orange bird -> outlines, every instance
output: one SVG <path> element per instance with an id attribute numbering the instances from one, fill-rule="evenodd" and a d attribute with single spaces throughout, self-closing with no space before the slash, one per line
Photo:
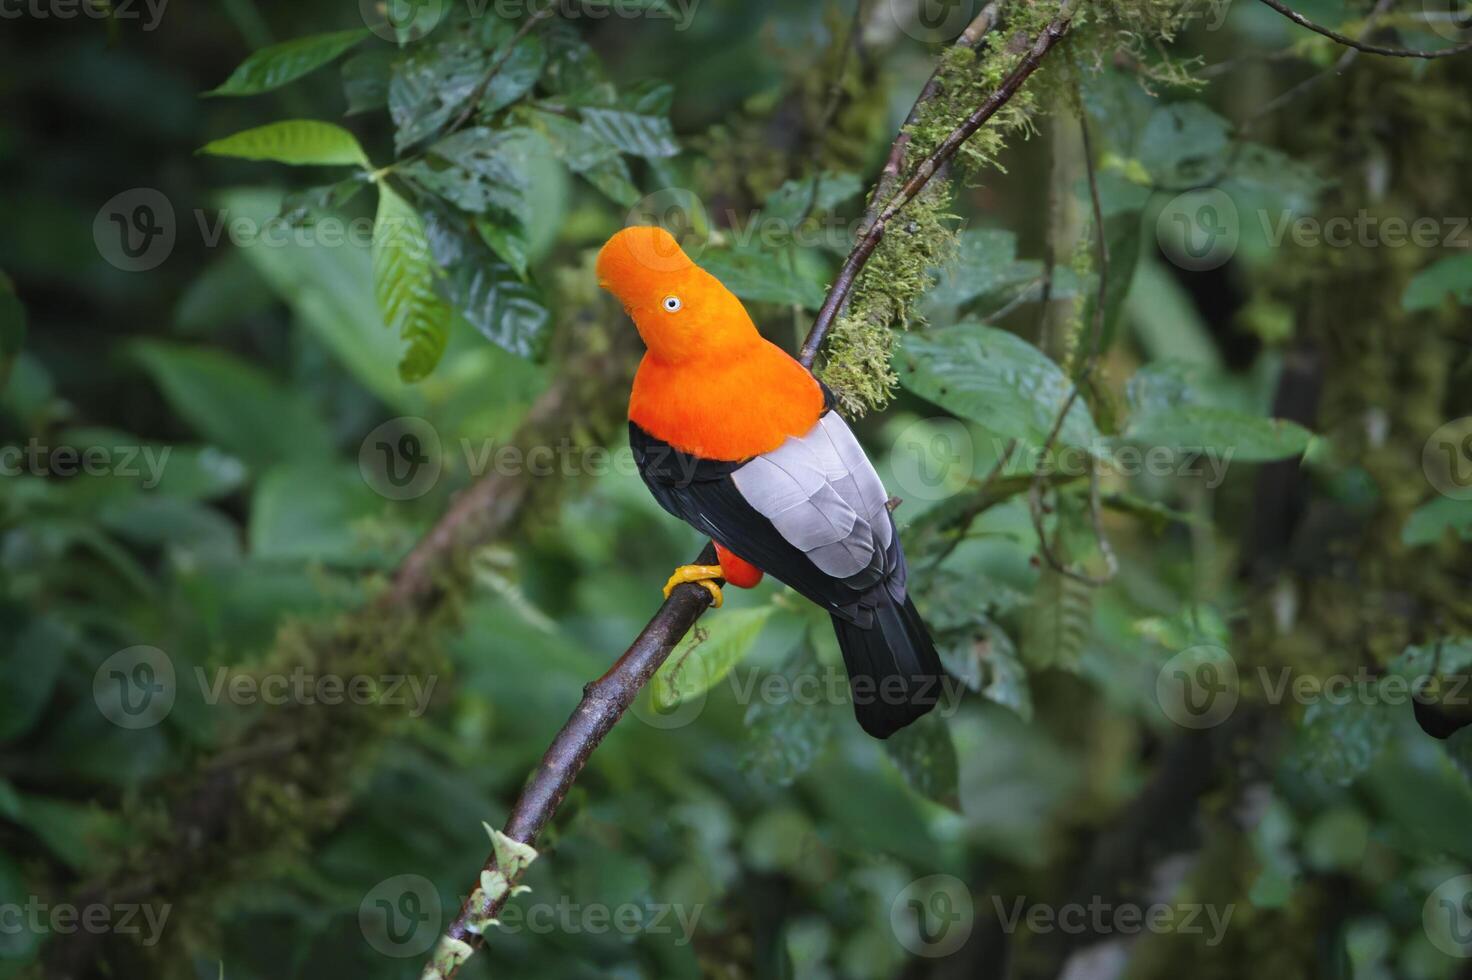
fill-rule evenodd
<path id="1" fill-rule="evenodd" d="M 713 538 L 720 565 L 680 566 L 663 588 L 666 596 L 680 583 L 697 582 L 721 605 L 720 578 L 737 587 L 753 588 L 767 572 L 830 612 L 847 670 L 857 720 L 867 733 L 883 739 L 929 711 L 938 700 L 942 668 L 930 637 L 906 591 L 906 564 L 880 479 L 848 427 L 832 408 L 831 394 L 794 358 L 761 336 L 740 301 L 719 280 L 693 263 L 670 234 L 654 227 L 630 227 L 617 232 L 601 249 L 596 265 L 599 283 L 622 303 L 648 348 L 635 377 L 629 406 L 630 442 L 642 477 L 663 508 Z"/>

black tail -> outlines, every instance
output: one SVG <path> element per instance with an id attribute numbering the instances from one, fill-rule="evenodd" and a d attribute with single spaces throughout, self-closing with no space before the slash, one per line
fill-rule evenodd
<path id="1" fill-rule="evenodd" d="M 908 595 L 899 605 L 880 587 L 881 600 L 874 612 L 873 625 L 867 629 L 833 616 L 833 624 L 849 676 L 856 718 L 866 733 L 883 740 L 931 710 L 941 697 L 943 668 L 927 630 Z"/>

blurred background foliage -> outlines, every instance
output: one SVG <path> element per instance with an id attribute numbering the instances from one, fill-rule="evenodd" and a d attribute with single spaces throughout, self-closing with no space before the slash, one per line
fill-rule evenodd
<path id="1" fill-rule="evenodd" d="M 47 464 L 13 467 L 0 482 L 5 682 L 0 688 L 0 904 L 168 908 L 161 942 L 27 927 L 0 933 L 0 976 L 396 977 L 416 975 L 424 950 L 465 894 L 515 794 L 582 691 L 627 646 L 657 605 L 657 585 L 701 543 L 656 507 L 619 451 L 636 341 L 621 311 L 595 289 L 590 256 L 626 220 L 674 219 L 775 341 L 795 349 L 847 249 L 891 140 L 951 36 L 923 30 L 905 4 L 744 2 L 575 4 L 556 17 L 445 4 L 443 22 L 396 31 L 371 4 L 215 2 L 150 8 L 113 3 L 106 18 L 30 7 L 0 24 L 0 345 L 5 445 L 48 447 Z M 959 687 L 945 709 L 885 744 L 862 735 L 845 705 L 748 694 L 762 680 L 836 668 L 828 626 L 770 581 L 712 614 L 597 753 L 545 837 L 523 894 L 464 975 L 592 977 L 1328 976 L 1446 978 L 1468 973 L 1422 923 L 1428 895 L 1472 866 L 1472 732 L 1454 706 L 1418 713 L 1382 693 L 1391 679 L 1433 676 L 1451 693 L 1472 669 L 1471 503 L 1438 490 L 1422 451 L 1440 425 L 1472 414 L 1471 300 L 1472 64 L 1355 56 L 1256 3 L 1173 5 L 1093 2 L 1021 102 L 890 236 L 824 370 L 863 418 L 860 433 L 900 507 L 918 598 Z M 1028 503 L 1031 467 L 1073 382 L 1083 385 L 1057 446 L 1161 451 L 1159 473 L 1103 472 L 1098 510 L 1119 574 L 1095 587 L 1042 562 Z M 1132 934 L 1003 928 L 1016 899 L 1056 907 L 1097 897 L 1117 904 L 1206 903 L 1233 911 L 1219 944 L 1187 930 Z M 218 684 L 294 675 L 412 679 L 423 696 L 398 704 L 236 703 Z M 964 881 L 975 905 L 966 942 L 943 956 L 917 956 L 902 905 L 909 883 L 938 873 Z M 111 723 L 105 663 L 139 645 L 163 651 L 175 674 L 168 716 L 139 729 Z M 1304 0 L 1314 20 L 1415 48 L 1451 43 L 1432 5 Z M 1049 549 L 1072 569 L 1104 570 L 1085 474 L 1042 478 Z M 1235 708 L 1198 730 L 1161 705 L 1177 657 L 1203 647 L 1236 671 Z M 110 245 L 108 202 L 153 188 L 172 211 L 172 248 L 142 272 Z M 439 476 L 401 500 L 376 461 L 383 423 L 422 418 Z M 970 93 L 1052 5 L 1007 5 L 990 55 L 946 54 L 946 93 Z M 1295 221 L 1435 219 L 1428 244 L 1391 244 L 1379 229 L 1337 246 L 1287 233 Z M 672 908 L 664 930 L 517 925 L 556 906 Z M 1175 229 L 1209 206 L 1234 223 L 1235 247 L 1213 258 Z M 402 875 L 429 882 L 404 942 L 384 944 L 373 923 L 404 909 Z M 1284 695 L 1281 680 L 1366 677 L 1346 703 Z M 407 572 L 404 557 L 457 499 L 470 511 Z M 65 476 L 55 447 L 106 449 L 106 473 Z M 1110 261 L 1098 262 L 1087 177 L 1094 170 Z M 913 326 L 893 354 L 899 389 L 885 383 L 891 326 Z M 560 462 L 528 473 L 536 445 Z M 913 128 L 932 146 L 943 114 Z"/>

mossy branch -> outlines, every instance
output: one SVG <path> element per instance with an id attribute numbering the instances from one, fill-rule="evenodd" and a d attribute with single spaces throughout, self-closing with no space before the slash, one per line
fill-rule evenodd
<path id="1" fill-rule="evenodd" d="M 827 352 L 820 373 L 847 415 L 858 416 L 886 405 L 897 382 L 890 365 L 898 333 L 922 319 L 915 306 L 933 282 L 934 270 L 948 262 L 958 237 L 948 215 L 951 164 L 957 161 L 972 173 L 994 168 L 1008 134 L 1029 131 L 1038 101 L 1020 86 L 1037 67 L 1038 51 L 1049 49 L 1072 18 L 1073 5 L 1008 6 L 1005 33 L 996 29 L 1003 18 L 1001 4 L 988 4 L 943 54 L 895 140 L 861 222 L 859 247 L 865 250 L 862 275 L 851 275 L 856 267 L 843 268 L 818 319 L 820 337 L 827 334 Z M 912 152 L 922 157 L 912 166 L 905 157 Z M 903 221 L 891 223 L 902 211 Z"/>

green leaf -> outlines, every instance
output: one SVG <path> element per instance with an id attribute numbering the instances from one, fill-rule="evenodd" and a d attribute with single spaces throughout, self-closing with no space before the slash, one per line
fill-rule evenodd
<path id="1" fill-rule="evenodd" d="M 613 101 L 615 94 L 611 85 L 606 81 L 600 57 L 581 36 L 574 25 L 566 21 L 555 21 L 541 31 L 548 45 L 549 59 L 543 83 L 548 91 L 580 104 L 585 103 L 608 104 Z"/>
<path id="2" fill-rule="evenodd" d="M 1084 649 L 1093 631 L 1093 590 L 1088 584 L 1067 576 L 1048 565 L 1044 568 L 1035 588 L 1024 621 L 1022 655 L 1029 667 L 1036 669 L 1055 667 L 1072 670 L 1077 668 Z"/>
<path id="3" fill-rule="evenodd" d="M 659 158 L 673 156 L 680 151 L 668 119 L 661 116 L 646 115 L 623 110 L 587 107 L 581 110 L 582 120 L 589 130 L 600 139 L 626 153 L 638 156 Z"/>
<path id="4" fill-rule="evenodd" d="M 1126 383 L 1126 398 L 1131 414 L 1141 416 L 1172 411 L 1179 407 L 1197 403 L 1197 398 L 1191 384 L 1196 372 L 1195 366 L 1185 362 L 1170 360 L 1149 362 L 1136 371 Z"/>
<path id="5" fill-rule="evenodd" d="M 255 52 L 239 65 L 224 84 L 205 94 L 220 96 L 252 95 L 278 88 L 329 63 L 364 40 L 369 35 L 365 27 L 343 31 L 306 36 L 271 46 Z"/>
<path id="6" fill-rule="evenodd" d="M 494 130 L 484 127 L 474 127 L 454 134 L 430 146 L 426 153 L 443 165 L 426 160 L 401 168 L 404 174 L 464 210 L 479 213 L 494 208 L 509 214 L 524 225 L 534 219 L 526 196 L 529 186 L 529 155 L 536 148 L 528 139 L 529 131 L 521 129 Z"/>
<path id="7" fill-rule="evenodd" d="M 41 616 L 6 623 L 6 647 L 3 660 L 7 682 L 0 686 L 0 741 L 11 741 L 31 730 L 46 708 L 66 660 L 77 639 L 74 629 L 57 619 Z"/>
<path id="8" fill-rule="evenodd" d="M 500 64 L 479 102 L 479 113 L 489 115 L 519 100 L 531 90 L 541 75 L 547 60 L 546 46 L 538 35 L 532 34 L 521 39 L 514 50 L 506 58 L 504 46 L 497 49 L 491 56 L 491 64 Z M 504 23 L 507 33 L 512 33 L 511 25 Z"/>
<path id="9" fill-rule="evenodd" d="M 382 315 L 375 302 L 370 248 L 355 240 L 328 247 L 288 234 L 280 247 L 258 240 L 244 245 L 237 251 L 264 279 L 276 296 L 289 305 L 298 322 L 314 333 L 362 386 L 386 403 L 402 410 L 417 411 L 422 400 L 417 390 L 404 385 L 395 368 L 401 349 L 396 337 L 384 329 Z M 274 191 L 238 190 L 221 196 L 222 211 L 264 222 L 281 207 L 281 197 Z"/>
<path id="10" fill-rule="evenodd" d="M 276 467 L 265 474 L 256 487 L 250 507 L 249 546 L 253 558 L 270 560 L 317 561 L 341 564 L 377 563 L 383 557 L 367 550 L 353 526 L 379 510 L 381 502 L 364 482 L 356 467 L 327 467 L 319 463 Z"/>
<path id="11" fill-rule="evenodd" d="M 214 155 L 273 161 L 296 165 L 370 165 L 354 135 L 341 127 L 325 122 L 298 119 L 274 123 L 244 131 L 206 144 L 200 152 Z"/>
<path id="12" fill-rule="evenodd" d="M 389 48 L 376 47 L 355 55 L 343 64 L 341 71 L 344 94 L 348 104 L 347 115 L 382 109 L 388 105 L 390 79 L 396 52 Z"/>
<path id="13" fill-rule="evenodd" d="M 1287 420 L 1258 417 L 1226 409 L 1197 405 L 1183 405 L 1170 410 L 1150 413 L 1132 419 L 1122 438 L 1126 441 L 1147 446 L 1163 446 L 1182 451 L 1212 451 L 1234 462 L 1262 462 L 1300 455 L 1304 452 L 1313 436 L 1306 428 Z"/>
<path id="14" fill-rule="evenodd" d="M 808 309 L 819 309 L 825 297 L 824 280 L 827 276 L 812 265 L 815 257 L 811 250 L 787 254 L 763 252 L 753 249 L 712 249 L 700 254 L 699 264 L 718 279 L 737 296 L 744 300 L 799 305 Z"/>
<path id="15" fill-rule="evenodd" d="M 22 349 L 26 333 L 26 313 L 10 279 L 4 272 L 0 270 L 0 390 L 4 389 L 15 361 Z"/>
<path id="16" fill-rule="evenodd" d="M 855 196 L 863 190 L 863 183 L 856 174 L 825 171 L 820 174 L 798 180 L 790 180 L 767 196 L 762 213 L 763 219 L 784 223 L 789 230 L 802 218 L 830 211 L 839 204 Z"/>
<path id="17" fill-rule="evenodd" d="M 623 158 L 615 154 L 597 163 L 585 167 L 577 172 L 593 186 L 615 203 L 627 207 L 636 203 L 640 197 L 640 192 L 633 182 L 631 173 L 627 164 Z"/>
<path id="18" fill-rule="evenodd" d="M 18 823 L 24 805 L 20 795 L 9 780 L 0 776 L 0 818 Z"/>
<path id="19" fill-rule="evenodd" d="M 1461 306 L 1472 305 L 1472 252 L 1443 257 L 1414 276 L 1406 288 L 1400 304 L 1405 311 L 1412 312 L 1439 308 L 1448 297 Z"/>
<path id="20" fill-rule="evenodd" d="M 282 197 L 279 217 L 291 227 L 304 226 L 322 215 L 337 213 L 370 183 L 363 174 L 357 174 L 337 182 L 290 192 Z"/>
<path id="21" fill-rule="evenodd" d="M 1141 248 L 1142 234 L 1142 210 L 1149 197 L 1149 192 L 1105 173 L 1098 178 L 1105 239 L 1109 258 L 1105 287 L 1105 303 L 1097 349 L 1102 352 L 1108 351 L 1113 341 L 1119 316 L 1131 287 Z M 1088 344 L 1092 344 L 1098 294 L 1098 268 L 1087 288 L 1081 316 Z M 1097 233 L 1091 229 L 1090 253 L 1097 265 Z"/>
<path id="22" fill-rule="evenodd" d="M 483 218 L 475 222 L 476 229 L 481 238 L 496 254 L 502 260 L 513 269 L 520 278 L 526 279 L 528 267 L 528 245 L 521 228 Z"/>
<path id="23" fill-rule="evenodd" d="M 174 308 L 173 323 L 182 332 L 205 336 L 269 308 L 274 301 L 262 280 L 241 249 L 229 249 L 212 261 L 184 290 Z"/>
<path id="24" fill-rule="evenodd" d="M 1081 93 L 1084 105 L 1102 138 L 1100 142 L 1117 154 L 1132 155 L 1149 120 L 1158 103 L 1146 91 L 1133 72 L 1107 68 L 1093 74 Z"/>
<path id="25" fill-rule="evenodd" d="M 832 736 L 837 707 L 821 699 L 811 703 L 789 696 L 782 698 L 756 698 L 749 707 L 744 720 L 750 731 L 750 740 L 740 760 L 740 766 L 753 780 L 775 787 L 788 786 L 809 769 L 827 746 Z M 789 693 L 800 690 L 822 671 L 810 642 L 803 642 L 798 645 L 783 664 L 780 673 L 785 682 L 780 689 Z"/>
<path id="26" fill-rule="evenodd" d="M 1040 350 L 1013 334 L 972 322 L 965 322 L 952 327 L 905 335 L 895 357 L 895 367 L 904 388 L 1004 438 L 1014 438 L 1037 447 L 1043 445 L 1072 387 L 1060 368 Z M 1100 435 L 1082 398 L 1076 398 L 1058 434 L 1058 445 L 1093 449 Z"/>
<path id="27" fill-rule="evenodd" d="M 36 900 L 20 870 L 8 856 L 0 855 L 0 909 L 6 909 L 11 921 L 0 932 L 0 975 L 11 976 L 11 970 L 33 960 L 46 937 L 48 927 L 46 921 L 38 919 L 33 926 L 27 922 L 26 909 L 33 906 Z"/>
<path id="28" fill-rule="evenodd" d="M 246 480 L 247 470 L 240 460 L 214 447 L 154 443 L 123 431 L 101 427 L 85 427 L 65 430 L 62 435 L 65 443 L 82 451 L 95 447 L 106 450 L 110 459 L 118 461 L 118 470 L 92 479 L 125 481 L 141 490 L 186 500 L 213 499 L 235 491 Z"/>
<path id="29" fill-rule="evenodd" d="M 985 300 L 988 305 L 998 306 L 1014 297 L 1020 289 L 1040 280 L 1043 266 L 1038 261 L 1021 261 L 1016 258 L 1016 235 L 1011 231 L 988 228 L 969 228 L 962 231 L 955 259 L 939 270 L 936 284 L 927 294 L 925 300 L 928 305 L 940 308 L 957 308 L 977 300 Z"/>
<path id="30" fill-rule="evenodd" d="M 1472 726 L 1468 726 L 1459 730 L 1444 742 L 1443 746 L 1448 756 L 1467 780 L 1472 783 Z"/>
<path id="31" fill-rule="evenodd" d="M 937 711 L 932 711 L 896 733 L 883 743 L 886 753 L 904 776 L 911 788 L 922 795 L 954 810 L 960 810 L 958 790 L 959 777 L 957 755 L 948 725 Z"/>
<path id="32" fill-rule="evenodd" d="M 1424 643 L 1408 645 L 1388 666 L 1388 673 L 1392 673 L 1411 681 L 1423 680 L 1430 677 L 1462 674 L 1472 671 L 1472 636 L 1449 635 L 1439 636 Z"/>
<path id="33" fill-rule="evenodd" d="M 427 376 L 440 361 L 448 341 L 450 309 L 435 291 L 434 283 L 439 271 L 432 259 L 422 220 L 416 210 L 386 184 L 380 184 L 380 200 L 373 234 L 372 253 L 375 297 L 389 327 L 397 330 L 399 337 L 408 344 L 399 365 L 400 377 L 408 384 Z"/>
<path id="34" fill-rule="evenodd" d="M 1152 360 L 1178 360 L 1208 367 L 1219 367 L 1221 359 L 1210 331 L 1193 299 L 1153 250 L 1146 250 L 1141 257 L 1130 292 L 1125 300 L 1128 317 L 1134 336 Z"/>
<path id="35" fill-rule="evenodd" d="M 510 266 L 488 256 L 482 261 L 467 261 L 457 266 L 447 279 L 447 291 L 455 310 L 491 342 L 519 356 L 538 357 L 544 349 L 550 314 L 537 290 L 520 279 Z"/>
<path id="36" fill-rule="evenodd" d="M 1157 184 L 1180 189 L 1213 180 L 1221 175 L 1230 146 L 1230 123 L 1200 102 L 1180 102 L 1159 107 L 1150 115 L 1140 136 L 1136 156 Z"/>
<path id="37" fill-rule="evenodd" d="M 95 803 L 87 804 L 30 795 L 25 798 L 21 823 L 41 840 L 46 849 L 67 866 L 83 874 L 94 868 L 110 854 L 116 856 L 119 848 L 125 846 L 132 835 L 119 818 Z"/>
<path id="38" fill-rule="evenodd" d="M 1297 214 L 1311 212 L 1328 183 L 1313 167 L 1270 147 L 1251 142 L 1240 142 L 1231 159 L 1227 176 L 1219 185 L 1236 199 L 1249 198 L 1255 203 L 1266 206 L 1270 203 L 1276 209 Z"/>
<path id="39" fill-rule="evenodd" d="M 641 195 L 633 182 L 628 166 L 616 147 L 604 141 L 588 126 L 555 114 L 540 111 L 526 113 L 527 123 L 546 137 L 555 155 L 569 170 L 582 176 L 607 197 L 623 206 L 633 205 Z"/>
<path id="40" fill-rule="evenodd" d="M 1020 660 L 1014 643 L 1004 630 L 986 615 L 972 615 L 977 621 L 975 629 L 956 630 L 938 644 L 939 653 L 948 673 L 988 699 L 1011 709 L 1026 721 L 1032 721 L 1033 707 L 1027 673 Z"/>
<path id="41" fill-rule="evenodd" d="M 440 131 L 460 113 L 488 69 L 487 50 L 461 37 L 437 44 L 421 46 L 395 64 L 388 88 L 388 103 L 391 117 L 396 126 L 395 147 L 401 153 L 410 146 Z"/>
<path id="42" fill-rule="evenodd" d="M 153 341 L 139 341 L 133 347 L 136 356 L 161 389 L 171 406 L 196 433 L 256 468 L 281 460 L 326 458 L 332 454 L 331 438 L 324 424 L 299 393 L 232 355 L 210 349 L 195 349 Z"/>
<path id="43" fill-rule="evenodd" d="M 731 610 L 708 620 L 685 637 L 652 679 L 652 696 L 657 709 L 668 711 L 685 700 L 703 694 L 722 680 L 749 652 L 777 607 L 768 605 L 756 608 Z"/>
<path id="44" fill-rule="evenodd" d="M 1472 499 L 1464 500 L 1441 496 L 1419 506 L 1408 518 L 1401 535 L 1402 542 L 1409 547 L 1437 543 L 1450 531 L 1463 541 L 1472 541 Z"/>
<path id="45" fill-rule="evenodd" d="M 552 146 L 558 159 L 574 172 L 581 173 L 610 159 L 621 159 L 617 148 L 601 139 L 589 126 L 557 114 L 541 111 L 521 113 L 531 126 L 544 135 Z"/>
<path id="46" fill-rule="evenodd" d="M 1377 700 L 1369 704 L 1351 698 L 1339 704 L 1326 699 L 1314 701 L 1306 710 L 1289 760 L 1293 766 L 1333 785 L 1348 786 L 1368 770 L 1387 745 L 1391 732 L 1392 717 L 1388 705 Z"/>

